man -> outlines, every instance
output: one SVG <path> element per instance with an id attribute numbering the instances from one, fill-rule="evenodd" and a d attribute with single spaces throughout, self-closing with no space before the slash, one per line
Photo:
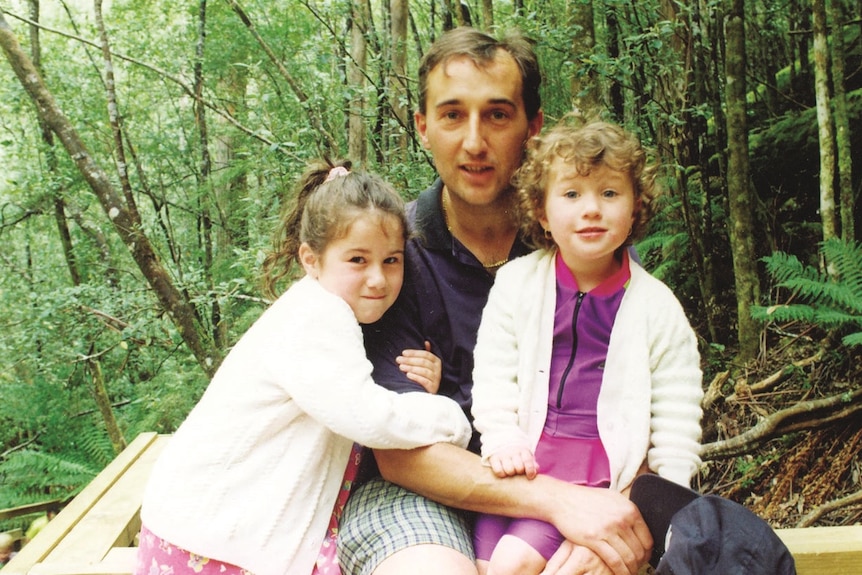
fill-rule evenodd
<path id="1" fill-rule="evenodd" d="M 374 378 L 380 384 L 399 391 L 419 391 L 422 387 L 405 378 L 395 359 L 406 349 L 421 349 L 426 341 L 444 363 L 439 393 L 455 398 L 469 416 L 475 336 L 496 268 L 529 251 L 517 235 L 515 196 L 510 180 L 522 160 L 526 142 L 540 132 L 543 122 L 539 93 L 540 73 L 535 53 L 526 41 L 516 35 L 499 41 L 469 27 L 449 31 L 433 44 L 420 65 L 419 109 L 413 117 L 423 145 L 431 152 L 440 178 L 407 208 L 416 236 L 408 243 L 404 286 L 398 301 L 378 323 L 365 327 L 366 349 L 375 367 Z M 376 451 L 375 457 L 382 475 L 355 488 L 342 517 L 338 555 L 346 575 L 437 573 L 475 575 L 471 534 L 472 517 L 465 510 L 541 519 L 555 524 L 570 542 L 549 563 L 549 572 L 561 565 L 573 573 L 633 573 L 646 559 L 652 542 L 648 530 L 634 506 L 620 494 L 566 484 L 548 477 L 496 479 L 475 453 L 479 442 L 475 436 L 469 451 L 440 444 L 412 451 Z"/>

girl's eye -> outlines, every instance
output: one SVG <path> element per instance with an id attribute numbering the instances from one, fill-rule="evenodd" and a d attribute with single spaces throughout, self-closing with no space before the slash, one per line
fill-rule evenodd
<path id="1" fill-rule="evenodd" d="M 568 190 L 564 193 L 564 197 L 569 198 L 576 198 L 580 195 L 579 194 L 576 190 Z"/>
<path id="2" fill-rule="evenodd" d="M 400 263 L 401 259 L 400 257 L 396 256 L 392 256 L 387 258 L 384 260 L 384 263 L 389 264 L 396 264 Z"/>
<path id="3" fill-rule="evenodd" d="M 618 195 L 617 191 L 612 189 L 608 189 L 603 192 L 604 197 L 614 197 Z"/>
<path id="4" fill-rule="evenodd" d="M 361 256 L 354 256 L 349 259 L 349 263 L 361 264 L 365 262 L 365 258 Z"/>

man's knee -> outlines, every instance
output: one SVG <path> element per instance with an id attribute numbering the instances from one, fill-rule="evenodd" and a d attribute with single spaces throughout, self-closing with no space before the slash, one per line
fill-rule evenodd
<path id="1" fill-rule="evenodd" d="M 463 513 L 441 505 L 382 480 L 373 480 L 352 494 L 345 508 L 338 540 L 338 555 L 344 575 L 366 575 L 374 573 L 394 573 L 408 565 L 410 573 L 450 573 L 439 568 L 437 561 L 453 566 L 452 573 L 465 573 L 474 575 L 471 522 Z M 421 571 L 434 567 L 435 571 Z"/>
<path id="2" fill-rule="evenodd" d="M 436 575 L 443 573 L 450 575 L 477 575 L 477 571 L 473 560 L 460 552 L 446 546 L 431 544 L 422 544 L 405 548 L 391 555 L 381 562 L 374 571 L 372 575 L 400 575 L 407 573 L 414 575 Z"/>

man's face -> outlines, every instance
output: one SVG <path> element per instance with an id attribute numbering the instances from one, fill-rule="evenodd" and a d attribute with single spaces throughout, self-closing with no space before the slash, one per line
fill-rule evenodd
<path id="1" fill-rule="evenodd" d="M 541 113 L 531 121 L 527 120 L 522 93 L 522 79 L 516 62 L 505 50 L 499 50 L 493 61 L 481 67 L 466 57 L 456 57 L 440 64 L 429 73 L 427 80 L 427 96 L 426 109 L 416 113 L 415 120 L 423 145 L 431 151 L 438 172 L 450 193 L 473 205 L 488 205 L 498 200 L 503 192 L 509 189 L 511 177 L 522 161 L 525 143 L 541 129 L 542 121 Z"/>

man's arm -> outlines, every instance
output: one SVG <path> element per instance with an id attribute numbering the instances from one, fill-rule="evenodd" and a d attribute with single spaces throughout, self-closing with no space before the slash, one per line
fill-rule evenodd
<path id="1" fill-rule="evenodd" d="M 546 521 L 556 526 L 567 540 L 591 549 L 618 575 L 633 574 L 646 559 L 653 543 L 649 531 L 636 507 L 625 497 L 613 491 L 574 485 L 543 475 L 531 480 L 518 476 L 502 479 L 495 477 L 490 468 L 482 465 L 479 456 L 451 445 L 437 444 L 411 450 L 380 450 L 374 452 L 382 475 L 386 479 L 440 503 L 457 508 L 512 517 L 529 517 Z"/>

